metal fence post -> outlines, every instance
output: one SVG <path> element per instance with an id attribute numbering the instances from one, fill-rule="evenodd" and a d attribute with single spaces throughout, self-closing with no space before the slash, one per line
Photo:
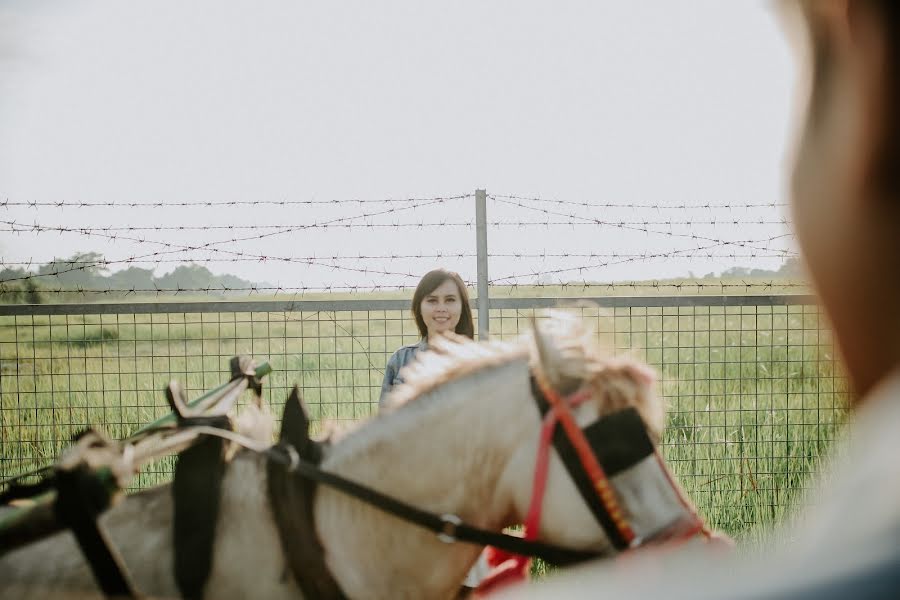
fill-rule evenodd
<path id="1" fill-rule="evenodd" d="M 475 191 L 476 209 L 476 237 L 477 259 L 477 296 L 478 330 L 479 340 L 487 340 L 489 336 L 489 306 L 488 283 L 487 225 L 486 214 L 486 190 L 482 189 Z"/>

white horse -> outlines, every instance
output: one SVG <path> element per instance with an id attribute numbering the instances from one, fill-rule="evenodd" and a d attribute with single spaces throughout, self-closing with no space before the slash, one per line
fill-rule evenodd
<path id="1" fill-rule="evenodd" d="M 404 373 L 407 383 L 393 391 L 388 412 L 340 435 L 327 450 L 322 468 L 434 513 L 459 515 L 465 522 L 494 531 L 522 522 L 528 509 L 541 421 L 530 386 L 530 370 L 539 369 L 554 388 L 564 394 L 584 386 L 593 397 L 571 411 L 582 428 L 604 415 L 626 407 L 636 407 L 653 438 L 660 439 L 664 413 L 647 367 L 633 360 L 605 357 L 580 322 L 560 314 L 541 326 L 541 332 L 512 343 L 477 343 L 458 337 L 437 342 Z M 477 545 L 440 542 L 434 534 L 322 485 L 314 500 L 314 522 L 329 571 L 348 598 L 452 598 L 481 550 Z M 263 456 L 241 451 L 230 462 L 225 473 L 210 573 L 204 591 L 205 598 L 298 598 L 303 596 L 286 563 L 266 493 L 266 468 Z M 173 503 L 168 485 L 132 494 L 99 519 L 143 593 L 156 597 L 180 597 L 173 573 Z M 71 532 L 62 532 L 0 557 L 0 595 L 4 598 L 102 598 Z M 556 453 L 552 453 L 538 539 L 570 548 L 604 551 L 611 543 L 584 502 Z"/>

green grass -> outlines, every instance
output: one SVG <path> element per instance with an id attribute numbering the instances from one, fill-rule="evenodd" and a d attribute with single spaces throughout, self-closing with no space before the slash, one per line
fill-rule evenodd
<path id="1" fill-rule="evenodd" d="M 401 344 L 416 341 L 415 327 L 405 311 L 111 315 L 0 317 L 0 478 L 52 461 L 77 431 L 94 424 L 120 438 L 168 412 L 162 391 L 170 379 L 178 379 L 192 398 L 228 379 L 228 359 L 238 353 L 269 361 L 275 371 L 264 380 L 266 399 L 278 412 L 294 383 L 300 385 L 317 427 L 325 420 L 352 421 L 375 413 L 386 358 Z M 633 352 L 659 369 L 670 416 L 662 452 L 685 488 L 709 523 L 748 543 L 758 540 L 796 504 L 809 477 L 841 427 L 847 398 L 846 383 L 834 359 L 830 339 L 814 307 L 734 307 L 626 308 L 604 311 L 593 308 L 575 309 L 599 331 L 599 340 L 616 352 Z M 497 338 L 512 338 L 527 327 L 533 310 L 492 311 L 491 332 Z M 168 478 L 173 461 L 168 459 L 146 470 L 135 485 L 145 486 Z"/>

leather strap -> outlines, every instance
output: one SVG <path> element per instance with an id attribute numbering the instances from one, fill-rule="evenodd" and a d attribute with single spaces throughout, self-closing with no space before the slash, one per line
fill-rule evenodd
<path id="1" fill-rule="evenodd" d="M 333 473 L 322 470 L 317 466 L 302 459 L 292 446 L 283 444 L 269 449 L 268 454 L 270 459 L 288 467 L 288 471 L 331 487 L 397 517 L 436 533 L 441 540 L 448 543 L 459 542 L 493 546 L 511 553 L 533 556 L 555 565 L 566 566 L 602 557 L 600 552 L 572 549 L 537 541 L 526 540 L 520 537 L 483 529 L 466 524 L 454 515 L 438 515 L 416 507 Z"/>
<path id="2" fill-rule="evenodd" d="M 313 510 L 317 482 L 308 478 L 292 476 L 279 462 L 271 460 L 271 454 L 266 466 L 269 499 L 286 561 L 305 598 L 317 598 L 325 600 L 342 600 L 345 596 L 325 564 L 324 551 L 315 529 Z M 280 434 L 282 456 L 289 455 L 285 445 L 290 445 L 300 457 L 314 465 L 321 463 L 322 447 L 320 443 L 309 438 L 309 420 L 303 407 L 296 385 L 285 405 Z"/>
<path id="3" fill-rule="evenodd" d="M 216 525 L 219 511 L 222 479 L 226 468 L 224 460 L 224 439 L 206 435 L 178 456 L 172 489 L 175 510 L 173 522 L 174 562 L 175 580 L 184 598 L 188 600 L 199 600 L 203 598 L 203 590 L 211 569 Z M 232 429 L 230 420 L 225 416 L 193 417 L 180 419 L 180 426 L 188 428 L 194 425 L 205 425 L 227 430 Z"/>
<path id="4" fill-rule="evenodd" d="M 97 522 L 97 518 L 110 504 L 110 492 L 103 482 L 83 464 L 72 470 L 58 469 L 55 474 L 57 497 L 55 503 L 55 510 L 58 521 L 72 531 L 99 587 L 108 598 L 138 598 L 139 596 L 121 557 L 116 551 Z"/>

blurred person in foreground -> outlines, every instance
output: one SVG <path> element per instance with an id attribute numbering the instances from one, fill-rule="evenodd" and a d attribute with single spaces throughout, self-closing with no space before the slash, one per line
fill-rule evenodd
<path id="1" fill-rule="evenodd" d="M 754 557 L 711 555 L 698 549 L 635 552 L 634 556 L 583 566 L 542 583 L 509 591 L 509 597 L 542 598 L 760 598 L 765 599 L 900 598 L 900 0 L 781 0 L 776 7 L 803 61 L 805 112 L 794 158 L 791 184 L 793 219 L 808 271 L 831 323 L 853 388 L 852 417 L 843 452 L 835 453 L 835 463 L 818 482 L 796 522 L 780 533 L 783 540 L 776 548 Z"/>

